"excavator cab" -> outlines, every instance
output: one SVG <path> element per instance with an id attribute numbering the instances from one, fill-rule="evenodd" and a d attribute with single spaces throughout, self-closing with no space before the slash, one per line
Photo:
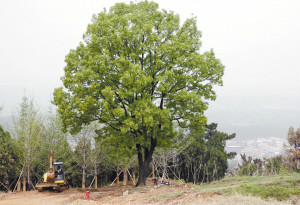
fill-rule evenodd
<path id="1" fill-rule="evenodd" d="M 65 170 L 64 163 L 62 162 L 54 162 L 55 178 L 55 183 L 64 183 L 65 181 L 64 168 Z"/>

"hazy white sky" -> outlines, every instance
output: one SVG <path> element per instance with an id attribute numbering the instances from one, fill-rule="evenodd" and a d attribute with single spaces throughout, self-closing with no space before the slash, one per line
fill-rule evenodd
<path id="1" fill-rule="evenodd" d="M 202 32 L 203 51 L 213 48 L 217 56 L 225 64 L 224 87 L 216 88 L 218 99 L 211 103 L 207 115 L 210 122 L 217 122 L 222 131 L 237 133 L 237 137 L 246 138 L 253 138 L 267 136 L 285 137 L 289 126 L 300 127 L 300 1 L 296 0 L 254 0 L 243 1 L 221 0 L 200 1 L 192 0 L 177 1 L 157 0 L 161 8 L 173 11 L 181 16 L 182 21 L 194 14 L 198 20 L 198 27 Z M 104 7 L 108 8 L 116 3 L 122 1 L 110 0 L 23 0 L 1 0 L 0 6 L 0 104 L 3 108 L 1 116 L 9 116 L 16 107 L 24 94 L 34 97 L 43 110 L 48 108 L 54 88 L 62 85 L 60 78 L 63 74 L 64 59 L 69 50 L 76 47 L 82 39 L 82 36 L 91 20 L 93 14 L 99 13 Z"/>

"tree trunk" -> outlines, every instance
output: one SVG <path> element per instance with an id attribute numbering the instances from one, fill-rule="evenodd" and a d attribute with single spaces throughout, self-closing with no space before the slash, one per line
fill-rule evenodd
<path id="1" fill-rule="evenodd" d="M 95 182 L 94 186 L 96 190 L 98 188 L 97 185 L 98 181 L 97 183 L 97 175 L 95 175 L 95 180 L 94 184 Z"/>
<path id="2" fill-rule="evenodd" d="M 162 180 L 165 181 L 166 181 L 167 173 L 167 159 L 166 152 L 163 152 L 163 158 L 162 156 L 163 166 L 163 173 Z"/>
<path id="3" fill-rule="evenodd" d="M 155 177 L 154 168 L 154 163 L 152 161 L 152 179 L 156 178 Z"/>
<path id="4" fill-rule="evenodd" d="M 187 173 L 187 181 L 189 181 L 190 180 L 189 175 L 190 173 L 189 166 L 187 166 L 187 170 L 188 168 Z"/>
<path id="5" fill-rule="evenodd" d="M 194 164 L 193 171 L 194 169 L 193 174 L 193 181 L 195 185 L 197 181 L 196 180 L 196 175 L 197 177 L 196 172 L 196 166 Z"/>
<path id="6" fill-rule="evenodd" d="M 136 178 L 135 177 L 135 170 L 136 168 L 134 166 L 132 173 L 132 177 L 133 185 L 135 185 Z"/>
<path id="7" fill-rule="evenodd" d="M 139 144 L 136 144 L 136 146 L 138 154 L 139 172 L 139 178 L 137 183 L 136 186 L 145 185 L 146 185 L 146 180 L 148 176 L 149 169 L 149 165 L 152 160 L 152 156 L 157 142 L 156 138 L 151 137 L 151 145 L 150 150 L 146 148 L 141 148 L 143 147 Z M 144 153 L 144 158 L 143 156 Z"/>
<path id="8" fill-rule="evenodd" d="M 26 178 L 27 177 L 23 176 L 23 192 L 27 191 L 26 190 Z"/>
<path id="9" fill-rule="evenodd" d="M 30 176 L 30 167 L 28 164 L 28 171 L 27 176 L 28 174 L 27 178 L 28 188 L 29 192 L 31 189 Z"/>
<path id="10" fill-rule="evenodd" d="M 127 182 L 127 169 L 126 167 L 123 171 L 123 185 L 126 186 Z"/>
<path id="11" fill-rule="evenodd" d="M 119 168 L 117 168 L 117 181 L 116 179 L 117 183 L 117 186 L 119 186 Z"/>
<path id="12" fill-rule="evenodd" d="M 94 165 L 94 179 L 95 181 L 94 184 L 95 182 L 94 186 L 97 190 L 97 182 L 98 184 L 97 179 L 97 175 L 96 162 Z"/>
<path id="13" fill-rule="evenodd" d="M 148 174 L 149 163 L 144 162 L 146 163 L 145 164 L 139 165 L 139 174 L 138 181 L 136 185 L 136 186 L 140 186 L 141 184 L 141 186 L 146 185 L 146 181 Z"/>
<path id="14" fill-rule="evenodd" d="M 21 190 L 21 179 L 18 180 L 17 188 L 17 192 L 20 192 Z"/>
<path id="15" fill-rule="evenodd" d="M 86 173 L 85 175 L 85 168 L 83 168 L 82 172 L 83 170 L 82 177 L 82 189 L 85 189 L 86 178 L 85 177 Z"/>

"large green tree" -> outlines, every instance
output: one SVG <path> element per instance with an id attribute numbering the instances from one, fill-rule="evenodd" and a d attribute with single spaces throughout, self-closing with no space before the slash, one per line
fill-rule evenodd
<path id="1" fill-rule="evenodd" d="M 65 75 L 62 79 L 64 87 L 55 89 L 53 103 L 58 106 L 58 110 L 62 117 L 65 128 L 74 133 L 78 132 L 83 124 L 87 124 L 93 121 L 99 121 L 102 125 L 99 136 L 103 138 L 109 138 L 112 143 L 116 142 L 127 149 L 135 149 L 138 155 L 139 169 L 139 180 L 137 185 L 145 183 L 149 164 L 156 146 L 166 146 L 173 136 L 173 121 L 177 122 L 182 127 L 193 127 L 201 132 L 206 122 L 204 112 L 207 108 L 207 100 L 215 100 L 214 84 L 221 85 L 224 68 L 220 61 L 216 59 L 213 51 L 201 53 L 201 32 L 197 29 L 196 18 L 187 19 L 181 25 L 179 16 L 170 11 L 158 10 L 158 3 L 143 1 L 138 3 L 118 3 L 108 11 L 104 11 L 94 16 L 78 47 L 70 52 L 66 57 Z"/>

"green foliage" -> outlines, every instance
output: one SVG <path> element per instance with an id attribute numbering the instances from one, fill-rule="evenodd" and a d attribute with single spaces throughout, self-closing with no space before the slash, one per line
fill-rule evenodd
<path id="1" fill-rule="evenodd" d="M 240 186 L 241 187 L 237 189 L 238 192 L 246 195 L 250 194 L 255 196 L 259 196 L 265 199 L 270 197 L 275 198 L 280 201 L 285 200 L 289 198 L 293 195 L 300 197 L 300 190 L 299 181 L 297 182 L 288 182 L 276 184 L 270 183 L 271 184 L 261 185 L 250 185 L 244 184 Z"/>
<path id="2" fill-rule="evenodd" d="M 207 166 L 208 171 L 206 175 L 209 175 L 205 177 L 211 179 L 208 181 L 219 179 L 223 177 L 228 167 L 227 159 L 232 157 L 236 155 L 236 153 L 228 153 L 225 151 L 226 141 L 234 138 L 236 134 L 233 134 L 229 135 L 229 134 L 217 131 L 217 125 L 216 123 L 212 123 L 208 125 L 205 133 L 204 134 L 204 138 L 206 142 L 207 150 L 206 156 Z"/>
<path id="3" fill-rule="evenodd" d="M 245 176 L 252 176 L 257 170 L 257 169 L 256 165 L 252 164 L 250 164 L 246 166 L 241 169 L 239 174 Z"/>
<path id="4" fill-rule="evenodd" d="M 36 161 L 34 162 L 33 167 L 34 176 L 38 178 L 33 180 L 36 182 L 40 182 L 44 173 L 48 171 L 49 167 L 49 162 L 50 152 L 52 151 L 55 162 L 64 162 L 66 169 L 65 174 L 66 172 L 66 177 L 68 181 L 70 180 L 69 176 L 69 172 L 68 168 L 71 167 L 71 161 L 73 153 L 67 139 L 67 134 L 62 132 L 62 125 L 61 120 L 58 114 L 55 110 L 49 109 L 46 120 L 42 122 L 43 129 L 38 141 L 39 141 L 38 148 L 39 151 L 34 153 L 34 157 Z"/>
<path id="5" fill-rule="evenodd" d="M 268 172 L 274 174 L 278 174 L 281 167 L 282 160 L 282 156 L 277 156 L 275 157 L 274 157 L 267 159 L 267 162 L 266 167 Z"/>
<path id="6" fill-rule="evenodd" d="M 187 146 L 184 150 L 179 156 L 179 164 L 182 164 L 181 170 L 182 170 L 181 176 L 187 181 L 192 181 L 196 183 L 200 181 L 207 182 L 219 179 L 223 177 L 228 167 L 227 159 L 235 155 L 237 153 L 228 153 L 225 151 L 226 141 L 231 139 L 235 137 L 235 133 L 230 135 L 222 132 L 217 131 L 217 123 L 212 123 L 206 126 L 206 131 L 201 135 L 196 132 L 191 132 L 191 136 L 193 137 L 194 141 Z"/>
<path id="7" fill-rule="evenodd" d="M 239 168 L 238 173 L 241 175 L 248 175 L 252 176 L 253 174 L 257 175 L 261 175 L 265 174 L 269 175 L 270 174 L 279 174 L 280 169 L 284 167 L 282 165 L 283 159 L 282 155 L 280 155 L 268 158 L 264 158 L 263 160 L 258 158 L 254 159 L 250 156 L 247 157 L 245 153 L 241 155 L 242 162 L 241 166 L 239 163 Z"/>
<path id="8" fill-rule="evenodd" d="M 54 159 L 57 161 L 65 161 L 70 158 L 71 154 L 72 156 L 72 151 L 67 138 L 67 134 L 62 131 L 62 121 L 57 111 L 50 109 L 47 116 L 48 116 L 47 121 L 43 124 L 45 124 L 45 132 L 43 136 L 44 140 L 44 144 L 43 148 L 45 153 L 49 155 L 51 149 L 53 151 Z"/>
<path id="9" fill-rule="evenodd" d="M 52 149 L 55 162 L 64 162 L 66 168 L 65 172 L 68 183 L 73 187 L 77 187 L 81 186 L 82 179 L 83 151 L 83 140 L 74 141 L 70 142 L 72 136 L 68 133 L 62 132 L 62 120 L 55 110 L 50 109 L 45 118 L 41 115 L 33 99 L 24 97 L 17 109 L 17 114 L 13 116 L 14 123 L 11 134 L 6 131 L 0 126 L 0 182 L 5 183 L 8 179 L 12 187 L 14 187 L 23 167 L 23 176 L 27 178 L 29 172 L 29 180 L 34 185 L 42 181 L 43 174 L 49 170 L 49 162 L 50 152 Z M 103 157 L 104 153 L 109 151 L 104 147 L 99 145 L 94 139 L 95 134 L 87 133 L 88 142 L 86 148 L 86 164 L 87 176 L 86 183 L 90 184 L 95 173 L 98 175 L 98 185 L 102 185 L 106 184 L 114 179 L 113 173 L 107 168 L 111 161 Z M 1 191 L 5 189 L 0 185 Z M 94 128 L 89 130 L 93 132 Z"/>
<path id="10" fill-rule="evenodd" d="M 289 174 L 289 170 L 288 170 L 285 168 L 281 166 L 279 172 L 280 175 L 285 175 Z"/>
<path id="11" fill-rule="evenodd" d="M 16 141 L 11 138 L 10 133 L 4 130 L 0 124 L 0 181 L 1 183 L 5 183 L 7 179 L 11 183 L 16 176 L 17 174 L 16 166 L 18 162 L 17 148 L 15 142 Z"/>
<path id="12" fill-rule="evenodd" d="M 204 112 L 207 108 L 207 100 L 215 100 L 216 96 L 212 85 L 221 85 L 224 67 L 211 51 L 200 54 L 201 40 L 200 42 L 201 32 L 197 29 L 196 18 L 188 19 L 180 25 L 179 16 L 165 10 L 159 11 L 157 3 L 145 1 L 137 3 L 118 3 L 108 11 L 104 11 L 94 16 L 84 35 L 83 40 L 76 49 L 71 50 L 66 59 L 65 75 L 62 79 L 64 87 L 55 89 L 53 102 L 58 108 L 65 130 L 75 133 L 81 129 L 83 124 L 88 124 L 93 121 L 97 121 L 102 124 L 97 135 L 108 143 L 119 148 L 121 154 L 127 155 L 127 151 L 133 149 L 144 157 L 144 161 L 150 162 L 151 156 L 156 146 L 165 147 L 169 146 L 174 135 L 173 122 L 178 122 L 181 127 L 191 127 L 201 133 L 206 122 Z"/>
<path id="13" fill-rule="evenodd" d="M 69 162 L 72 155 L 72 151 L 67 140 L 67 134 L 62 132 L 62 123 L 58 114 L 50 110 L 45 121 L 38 109 L 38 107 L 34 100 L 25 96 L 17 109 L 17 114 L 13 117 L 14 121 L 13 134 L 16 144 L 17 150 L 14 152 L 18 154 L 19 161 L 15 169 L 18 176 L 23 168 L 23 176 L 34 185 L 39 182 L 41 182 L 43 174 L 49 170 L 49 162 L 50 152 L 52 149 L 55 161 L 60 161 L 65 162 L 66 166 L 70 166 Z"/>
<path id="14" fill-rule="evenodd" d="M 300 175 L 297 173 L 290 173 L 292 174 L 280 175 L 276 175 L 254 176 L 244 176 L 226 177 L 214 183 L 206 184 L 199 186 L 198 190 L 202 192 L 218 192 L 223 193 L 227 195 L 233 195 L 239 193 L 245 195 L 251 195 L 260 197 L 264 199 L 270 198 L 274 198 L 278 200 L 285 200 L 295 198 L 300 198 L 300 181 L 299 179 Z"/>
<path id="15" fill-rule="evenodd" d="M 28 182 L 37 182 L 38 178 L 42 175 L 35 173 L 41 173 L 43 167 L 40 166 L 41 162 L 40 159 L 43 159 L 45 153 L 40 151 L 43 150 L 44 140 L 44 136 L 45 129 L 41 115 L 33 99 L 28 97 L 24 96 L 17 110 L 17 115 L 13 116 L 13 135 L 16 139 L 16 143 L 18 148 L 20 152 L 20 163 L 18 166 L 19 174 L 23 168 L 23 175 L 27 175 Z"/>

